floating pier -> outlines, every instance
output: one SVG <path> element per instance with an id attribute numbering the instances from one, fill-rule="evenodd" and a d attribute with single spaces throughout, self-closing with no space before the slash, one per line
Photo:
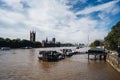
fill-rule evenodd
<path id="1" fill-rule="evenodd" d="M 100 48 L 93 48 L 89 49 L 87 53 L 88 53 L 88 61 L 90 59 L 90 55 L 93 55 L 94 56 L 94 60 L 105 60 L 106 62 L 106 58 L 107 54 L 104 49 Z"/>

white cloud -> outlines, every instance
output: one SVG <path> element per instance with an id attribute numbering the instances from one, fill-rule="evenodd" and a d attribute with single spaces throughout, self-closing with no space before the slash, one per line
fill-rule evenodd
<path id="1" fill-rule="evenodd" d="M 113 15 L 114 15 L 120 12 L 119 5 L 118 7 L 114 7 L 111 12 L 112 14 Z"/>
<path id="2" fill-rule="evenodd" d="M 4 2 L 10 7 L 14 10 L 20 11 L 24 10 L 22 8 L 22 4 L 19 2 L 22 0 L 1 0 Z"/>
<path id="3" fill-rule="evenodd" d="M 97 0 L 97 2 L 102 2 L 102 0 Z"/>
<path id="4" fill-rule="evenodd" d="M 5 22 L 11 24 L 17 24 L 21 22 L 23 21 L 21 20 L 25 20 L 26 16 L 25 18 L 25 15 L 18 13 L 14 12 L 10 12 L 5 10 L 0 9 L 0 19 L 1 17 L 0 21 Z"/>
<path id="5" fill-rule="evenodd" d="M 94 12 L 101 11 L 110 12 L 111 11 L 111 7 L 112 8 L 117 4 L 115 3 L 119 2 L 119 0 L 115 0 L 111 1 L 107 3 L 101 4 L 96 6 L 88 7 L 83 10 L 79 11 L 76 13 L 77 15 L 84 14 L 89 14 Z"/>
<path id="6" fill-rule="evenodd" d="M 65 3 L 68 3 L 72 5 L 79 3 L 77 2 L 84 3 L 85 3 L 89 0 L 59 0 Z"/>
<path id="7" fill-rule="evenodd" d="M 69 42 L 87 42 L 88 36 L 89 34 L 90 38 L 90 41 L 92 41 L 96 39 L 103 39 L 107 32 L 105 27 L 104 27 L 97 29 L 98 25 L 100 25 L 99 21 L 97 20 L 92 19 L 92 18 L 87 16 L 79 19 L 77 19 L 76 14 L 71 11 L 69 9 L 70 6 L 66 6 L 67 0 L 5 0 L 6 4 L 13 7 L 14 10 L 13 11 L 9 11 L 4 9 L 0 9 L 0 22 L 2 22 L 3 26 L 0 26 L 1 32 L 0 36 L 14 38 L 18 38 L 18 37 L 22 38 L 29 39 L 29 32 L 31 29 L 35 29 L 37 32 L 37 40 L 40 41 L 43 39 L 45 39 L 47 37 L 56 37 L 58 41 Z M 77 14 L 87 14 L 92 12 L 97 11 L 95 7 L 92 7 L 79 12 Z M 102 10 L 109 7 L 106 6 L 109 6 L 117 2 L 118 1 L 113 1 L 105 5 L 101 5 L 105 7 L 97 6 L 98 10 Z M 25 10 L 24 9 L 21 5 L 20 2 L 22 1 L 26 1 L 26 3 L 31 7 Z M 106 24 L 100 24 L 103 26 Z M 91 11 L 89 10 L 94 9 Z M 102 19 L 102 14 L 101 17 Z M 101 9 L 102 8 L 104 9 Z M 4 28 L 5 27 L 7 28 Z"/>

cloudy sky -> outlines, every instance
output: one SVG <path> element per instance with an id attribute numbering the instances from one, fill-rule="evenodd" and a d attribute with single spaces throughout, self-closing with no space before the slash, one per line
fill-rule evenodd
<path id="1" fill-rule="evenodd" d="M 96 39 L 103 39 L 108 33 L 113 25 L 117 23 L 120 19 L 120 0 L 0 0 L 0 37 L 16 39 L 17 38 L 25 39 L 29 39 L 29 34 L 30 30 L 35 30 L 37 34 L 36 36 L 37 41 L 40 41 L 46 38 L 47 36 L 50 40 L 52 37 L 56 37 L 57 41 L 66 42 L 79 43 L 77 42 L 86 43 L 88 42 L 88 37 L 89 35 L 89 40 L 90 42 Z"/>

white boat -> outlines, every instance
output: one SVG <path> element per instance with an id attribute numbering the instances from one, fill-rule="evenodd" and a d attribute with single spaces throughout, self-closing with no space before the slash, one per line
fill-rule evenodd
<path id="1" fill-rule="evenodd" d="M 62 50 L 65 55 L 66 56 L 70 57 L 77 53 L 77 52 L 74 51 L 70 49 L 64 49 Z"/>
<path id="2" fill-rule="evenodd" d="M 12 48 L 8 47 L 1 47 L 1 50 L 10 50 Z"/>
<path id="3" fill-rule="evenodd" d="M 27 47 L 22 47 L 22 49 L 32 49 L 32 47 L 26 46 Z"/>

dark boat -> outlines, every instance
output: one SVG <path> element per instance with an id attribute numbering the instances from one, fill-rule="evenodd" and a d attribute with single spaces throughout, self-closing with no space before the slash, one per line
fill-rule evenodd
<path id="1" fill-rule="evenodd" d="M 40 51 L 38 56 L 39 60 L 48 61 L 57 61 L 61 59 L 63 59 L 63 55 L 62 54 L 57 52 L 58 51 Z"/>
<path id="2" fill-rule="evenodd" d="M 76 49 L 79 49 L 79 47 L 76 47 Z"/>

